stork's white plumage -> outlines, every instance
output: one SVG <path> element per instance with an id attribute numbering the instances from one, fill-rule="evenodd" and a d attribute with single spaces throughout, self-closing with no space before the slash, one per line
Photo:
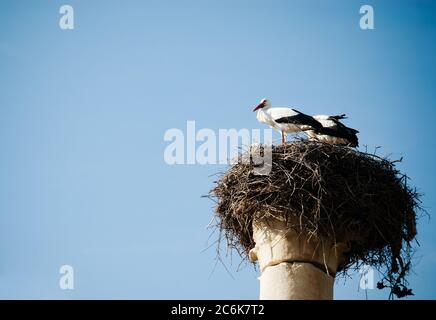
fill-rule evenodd
<path id="1" fill-rule="evenodd" d="M 320 124 L 321 122 L 322 127 L 315 130 L 308 130 L 304 132 L 309 136 L 310 140 L 314 140 L 326 143 L 338 145 L 349 145 L 353 147 L 357 147 L 358 145 L 357 130 L 347 127 L 339 121 L 342 119 L 346 119 L 346 114 L 334 116 L 320 115 L 313 116 Z"/>
<path id="2" fill-rule="evenodd" d="M 307 130 L 313 130 L 322 128 L 322 125 L 312 117 L 301 112 L 295 109 L 284 107 L 273 107 L 268 99 L 262 99 L 259 104 L 255 107 L 253 111 L 257 111 L 257 118 L 259 122 L 265 123 L 281 132 L 282 136 L 282 143 L 285 143 L 285 139 L 286 133 L 290 133 L 299 132 Z"/>

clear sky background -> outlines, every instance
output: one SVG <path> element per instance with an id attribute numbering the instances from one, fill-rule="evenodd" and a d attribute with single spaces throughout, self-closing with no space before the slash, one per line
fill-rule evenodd
<path id="1" fill-rule="evenodd" d="M 379 154 L 405 159 L 400 166 L 425 195 L 422 200 L 431 213 L 436 206 L 435 172 L 436 98 L 436 1 L 277 1 L 242 0 L 122 1 L 94 0 L 32 1 L 0 0 L 0 298 L 45 298 L 68 299 L 88 298 L 181 299 L 256 299 L 258 295 L 257 271 L 234 256 L 223 259 L 227 269 L 215 260 L 215 247 L 207 248 L 217 238 L 206 227 L 213 215 L 212 202 L 201 197 L 212 187 L 214 179 L 211 175 L 226 168 L 218 165 L 167 165 L 162 157 L 165 149 L 164 132 L 171 127 L 185 130 L 187 120 L 195 120 L 198 128 L 262 128 L 251 111 L 257 101 L 266 96 L 276 105 L 290 105 L 310 114 L 349 114 L 347 124 L 360 130 L 360 143 L 371 150 L 380 145 Z M 436 236 L 434 220 L 424 218 L 420 220 L 418 239 L 421 245 L 410 282 L 417 298 L 436 299 Z M 365 299 L 365 292 L 359 289 L 359 273 L 348 279 L 336 281 L 335 298 Z M 359 27 L 359 7 L 364 4 L 374 5 L 376 30 L 362 31 Z M 59 267 L 65 264 L 73 265 L 75 272 L 75 290 L 65 291 L 59 288 Z M 59 29 L 59 6 L 69 4 L 75 8 L 75 30 Z M 386 299 L 389 292 L 367 289 L 369 299 Z"/>

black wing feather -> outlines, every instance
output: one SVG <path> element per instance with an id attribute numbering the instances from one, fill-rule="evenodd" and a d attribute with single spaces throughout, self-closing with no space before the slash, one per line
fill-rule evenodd
<path id="1" fill-rule="evenodd" d="M 291 124 L 302 125 L 306 125 L 310 126 L 315 129 L 319 129 L 323 127 L 322 126 L 321 123 L 320 123 L 312 117 L 303 113 L 302 113 L 297 110 L 292 109 L 298 113 L 297 115 L 279 118 L 274 120 L 278 123 Z"/>
<path id="2" fill-rule="evenodd" d="M 317 130 L 316 131 L 317 134 L 327 135 L 335 137 L 340 138 L 346 139 L 350 144 L 350 146 L 355 147 L 359 146 L 358 145 L 358 139 L 357 135 L 358 131 L 354 129 L 347 127 L 338 121 L 336 122 L 335 120 L 336 126 L 332 127 L 323 127 Z"/>

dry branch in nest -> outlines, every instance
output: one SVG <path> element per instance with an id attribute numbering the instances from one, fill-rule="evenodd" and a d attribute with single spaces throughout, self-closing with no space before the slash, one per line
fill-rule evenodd
<path id="1" fill-rule="evenodd" d="M 259 175 L 254 172 L 255 164 L 241 160 L 224 173 L 209 195 L 216 201 L 216 215 L 220 234 L 225 237 L 228 246 L 237 250 L 243 258 L 247 258 L 249 250 L 254 247 L 252 228 L 253 219 L 268 215 L 299 217 L 300 224 L 297 228 L 321 239 L 328 239 L 338 242 L 345 242 L 350 248 L 346 255 L 346 262 L 338 268 L 345 276 L 350 269 L 357 269 L 366 264 L 382 272 L 383 280 L 377 284 L 379 288 L 390 287 L 391 293 L 401 297 L 412 293 L 407 287 L 406 276 L 410 268 L 413 249 L 412 242 L 416 235 L 416 218 L 421 209 L 419 195 L 415 189 L 408 185 L 408 177 L 395 168 L 395 161 L 342 146 L 336 146 L 303 140 L 293 142 L 284 146 L 272 146 L 272 171 L 267 175 Z M 241 159 L 251 155 L 246 152 L 241 155 Z M 262 150 L 264 146 L 256 146 Z"/>

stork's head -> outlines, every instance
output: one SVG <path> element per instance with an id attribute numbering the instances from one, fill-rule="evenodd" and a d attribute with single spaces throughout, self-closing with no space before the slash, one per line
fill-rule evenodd
<path id="1" fill-rule="evenodd" d="M 256 111 L 260 109 L 267 108 L 271 107 L 271 105 L 270 101 L 266 99 L 262 99 L 258 105 L 252 110 L 255 111 Z"/>

